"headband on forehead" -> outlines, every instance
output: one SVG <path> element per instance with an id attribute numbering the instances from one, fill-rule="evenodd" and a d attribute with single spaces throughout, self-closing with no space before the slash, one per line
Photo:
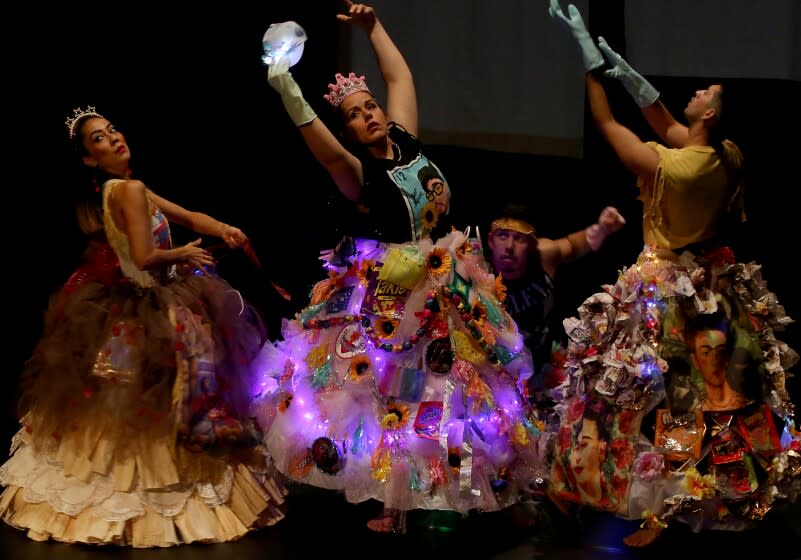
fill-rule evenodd
<path id="1" fill-rule="evenodd" d="M 87 106 L 86 109 L 78 108 L 73 109 L 74 117 L 67 117 L 65 124 L 67 128 L 69 139 L 73 140 L 77 131 L 76 130 L 76 125 L 86 118 L 91 117 L 105 118 L 97 112 L 94 106 Z"/>
<path id="2" fill-rule="evenodd" d="M 493 221 L 491 225 L 490 233 L 493 233 L 498 230 L 508 230 L 517 232 L 522 234 L 536 236 L 536 231 L 533 225 L 523 220 L 511 218 L 500 218 Z"/>

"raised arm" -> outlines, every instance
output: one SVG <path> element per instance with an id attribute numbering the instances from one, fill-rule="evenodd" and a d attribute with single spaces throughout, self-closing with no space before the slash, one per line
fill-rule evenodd
<path id="1" fill-rule="evenodd" d="M 656 151 L 644 144 L 633 132 L 616 121 L 612 114 L 604 88 L 595 73 L 604 63 L 603 56 L 589 34 L 579 11 L 573 4 L 569 4 L 567 17 L 562 11 L 558 0 L 550 0 L 549 13 L 555 21 L 567 28 L 578 44 L 582 57 L 586 78 L 588 99 L 593 119 L 599 131 L 611 145 L 622 162 L 627 168 L 639 176 L 652 177 L 657 168 L 658 158 Z"/>
<path id="2" fill-rule="evenodd" d="M 386 112 L 389 119 L 398 123 L 413 135 L 417 135 L 419 127 L 417 101 L 412 73 L 405 59 L 382 25 L 372 8 L 363 4 L 355 4 L 349 0 L 344 1 L 349 14 L 337 14 L 338 19 L 359 27 L 365 31 L 375 54 L 377 62 L 387 89 L 387 103 Z"/>
<path id="3" fill-rule="evenodd" d="M 605 91 L 598 77 L 592 72 L 586 72 L 587 93 L 591 114 L 597 128 L 602 135 L 609 143 L 621 161 L 627 168 L 638 176 L 648 180 L 652 179 L 658 167 L 659 157 L 656 150 L 647 145 L 635 134 L 628 128 L 617 122 L 611 111 Z"/>
<path id="4" fill-rule="evenodd" d="M 688 138 L 688 131 L 687 127 L 677 122 L 660 100 L 658 91 L 641 75 L 637 72 L 616 52 L 610 48 L 603 37 L 598 37 L 598 45 L 611 67 L 603 72 L 605 76 L 618 78 L 640 108 L 646 120 L 657 135 L 669 146 L 680 148 L 686 146 Z"/>
<path id="5" fill-rule="evenodd" d="M 359 201 L 363 184 L 363 175 L 361 162 L 349 152 L 313 111 L 303 96 L 302 92 L 289 71 L 289 62 L 287 58 L 279 58 L 270 65 L 268 73 L 268 82 L 280 95 L 286 111 L 299 130 L 307 146 L 315 158 L 327 171 L 342 194 L 351 201 Z"/>

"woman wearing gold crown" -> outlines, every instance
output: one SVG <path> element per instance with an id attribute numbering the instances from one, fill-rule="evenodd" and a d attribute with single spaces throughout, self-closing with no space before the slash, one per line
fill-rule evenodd
<path id="1" fill-rule="evenodd" d="M 79 205 L 79 225 L 94 238 L 85 262 L 50 302 L 42 336 L 22 375 L 21 430 L 13 437 L 11 458 L 0 469 L 0 514 L 7 523 L 26 531 L 30 539 L 146 547 L 162 547 L 193 542 L 213 543 L 235 540 L 252 529 L 275 523 L 283 517 L 284 487 L 275 479 L 258 431 L 249 418 L 252 363 L 266 336 L 258 314 L 214 271 L 211 253 L 200 247 L 201 238 L 176 248 L 171 241 L 170 222 L 181 224 L 199 234 L 221 237 L 231 248 L 248 243 L 244 233 L 203 213 L 189 211 L 159 196 L 129 174 L 130 151 L 123 135 L 92 107 L 77 109 L 66 122 L 69 136 L 83 164 L 97 177 L 88 195 L 95 200 Z"/>
<path id="2" fill-rule="evenodd" d="M 374 499 L 384 501 L 384 513 L 367 524 L 372 530 L 402 532 L 408 509 L 448 510 L 465 513 L 472 509 L 495 511 L 513 504 L 537 473 L 539 422 L 530 417 L 521 388 L 531 372 L 531 362 L 513 321 L 503 307 L 503 286 L 489 273 L 478 240 L 443 226 L 448 218 L 450 188 L 442 173 L 421 151 L 415 90 L 411 71 L 371 7 L 347 2 L 348 12 L 337 17 L 366 31 L 388 89 L 386 109 L 374 98 L 363 76 L 338 74 L 325 99 L 334 107 L 341 130 L 333 134 L 311 109 L 288 70 L 288 61 L 279 59 L 270 65 L 268 78 L 316 159 L 325 167 L 343 195 L 359 207 L 370 223 L 371 238 L 346 239 L 325 260 L 329 276 L 314 287 L 310 304 L 284 326 L 284 340 L 264 351 L 265 395 L 261 415 L 267 446 L 281 471 L 293 479 L 320 487 L 342 490 L 351 503 Z"/>

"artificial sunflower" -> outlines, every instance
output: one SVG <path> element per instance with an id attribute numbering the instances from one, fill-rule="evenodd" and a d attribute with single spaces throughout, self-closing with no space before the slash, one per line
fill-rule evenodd
<path id="1" fill-rule="evenodd" d="M 500 272 L 495 278 L 495 295 L 498 301 L 502 303 L 505 301 L 507 294 L 507 288 L 503 282 Z"/>
<path id="2" fill-rule="evenodd" d="M 381 422 L 382 429 L 389 430 L 394 430 L 402 428 L 408 421 L 410 412 L 407 406 L 390 400 L 387 404 L 386 412 Z"/>
<path id="3" fill-rule="evenodd" d="M 426 259 L 426 268 L 432 274 L 440 276 L 446 274 L 451 270 L 452 264 L 452 258 L 446 249 L 438 246 L 434 246 L 429 253 Z"/>
<path id="4" fill-rule="evenodd" d="M 389 340 L 395 335 L 399 325 L 399 321 L 392 318 L 382 317 L 375 320 L 374 331 L 376 336 L 381 339 L 385 340 Z"/>
<path id="5" fill-rule="evenodd" d="M 420 211 L 419 216 L 421 220 L 421 226 L 424 231 L 431 231 L 437 225 L 439 214 L 436 209 L 436 206 L 434 202 L 428 202 Z"/>
<path id="6" fill-rule="evenodd" d="M 349 379 L 354 382 L 359 382 L 372 373 L 372 365 L 370 359 L 367 355 L 361 354 L 353 358 L 348 371 Z"/>

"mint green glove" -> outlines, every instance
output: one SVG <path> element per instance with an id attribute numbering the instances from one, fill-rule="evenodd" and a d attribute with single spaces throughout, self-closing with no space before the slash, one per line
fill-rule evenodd
<path id="1" fill-rule="evenodd" d="M 598 37 L 598 45 L 612 68 L 604 71 L 605 76 L 619 79 L 640 108 L 646 107 L 652 104 L 656 101 L 660 94 L 643 76 L 638 73 L 617 53 L 610 48 L 603 37 Z"/>
<path id="2" fill-rule="evenodd" d="M 293 122 L 297 126 L 302 126 L 314 120 L 317 116 L 303 96 L 301 90 L 289 71 L 289 62 L 288 57 L 281 57 L 270 65 L 268 71 L 268 82 L 281 96 L 282 101 L 287 112 Z"/>
<path id="3" fill-rule="evenodd" d="M 568 11 L 569 17 L 566 17 L 562 11 L 558 0 L 550 0 L 549 13 L 553 18 L 557 18 L 563 22 L 571 32 L 579 45 L 583 59 L 584 69 L 588 72 L 603 65 L 604 61 L 603 57 L 591 37 L 577 8 L 572 4 L 568 4 Z"/>

